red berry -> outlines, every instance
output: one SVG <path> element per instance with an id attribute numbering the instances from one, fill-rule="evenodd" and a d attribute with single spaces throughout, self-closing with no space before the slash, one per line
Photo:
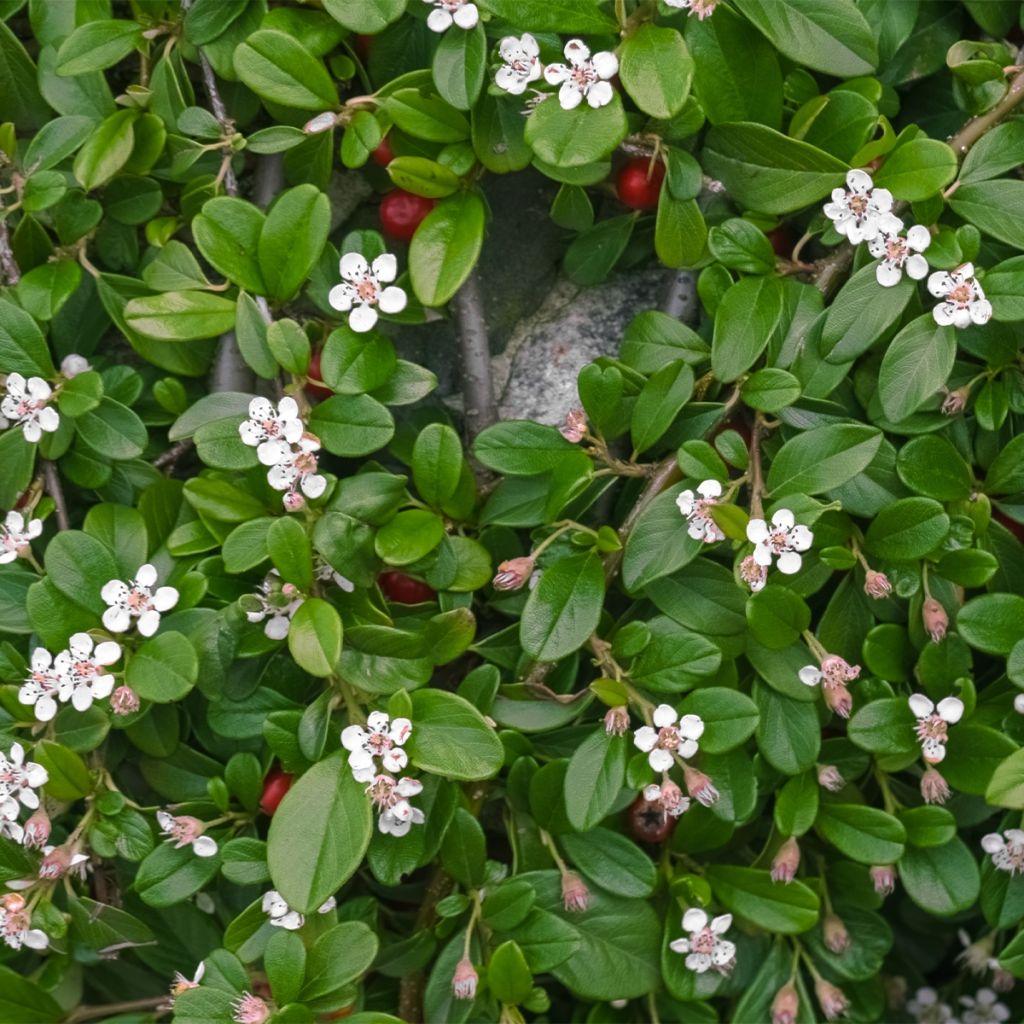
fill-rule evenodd
<path id="1" fill-rule="evenodd" d="M 630 806 L 628 812 L 629 829 L 633 838 L 641 842 L 654 844 L 663 842 L 670 837 L 680 818 L 665 813 L 658 803 L 647 801 L 641 793 Z"/>
<path id="2" fill-rule="evenodd" d="M 382 167 L 386 167 L 394 158 L 394 153 L 387 137 L 384 137 L 376 148 L 371 154 L 371 159 L 377 164 Z"/>
<path id="3" fill-rule="evenodd" d="M 304 388 L 305 393 L 310 397 L 320 400 L 332 397 L 334 393 L 329 388 L 310 382 L 314 380 L 322 381 L 321 361 L 322 349 L 316 349 L 311 356 L 307 374 L 311 381 L 307 382 Z"/>
<path id="4" fill-rule="evenodd" d="M 777 256 L 788 259 L 792 253 L 795 243 L 792 233 L 784 224 L 767 233 L 767 237 L 771 243 L 774 251 Z"/>
<path id="5" fill-rule="evenodd" d="M 264 781 L 263 793 L 260 800 L 260 807 L 268 815 L 273 815 L 284 797 L 291 787 L 294 780 L 292 775 L 275 766 L 268 773 Z"/>
<path id="6" fill-rule="evenodd" d="M 664 166 L 659 159 L 652 164 L 650 158 L 633 158 L 623 165 L 617 174 L 616 189 L 619 200 L 626 206 L 636 210 L 652 210 L 657 207 L 665 172 Z"/>
<path id="7" fill-rule="evenodd" d="M 436 592 L 430 587 L 421 581 L 413 578 L 402 572 L 396 571 L 384 571 L 378 577 L 378 584 L 385 595 L 392 601 L 403 604 L 417 604 L 433 600 L 436 596 Z"/>
<path id="8" fill-rule="evenodd" d="M 383 232 L 391 238 L 400 241 L 410 241 L 419 225 L 435 206 L 435 200 L 419 196 L 400 189 L 395 189 L 384 196 L 380 205 L 379 214 Z"/>

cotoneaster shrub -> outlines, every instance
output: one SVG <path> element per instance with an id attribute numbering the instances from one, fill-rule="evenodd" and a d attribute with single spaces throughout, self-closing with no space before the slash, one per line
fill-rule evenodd
<path id="1" fill-rule="evenodd" d="M 1024 81 L 1019 0 L 324 0 L 302 4 L 241 0 L 0 0 L 0 681 L 0 1021 L 7 1022 L 480 1022 L 982 1022 L 1024 1020 L 1024 749 L 1024 364 Z M 617 356 L 586 364 L 561 427 L 494 418 L 477 262 L 492 233 L 491 187 L 507 174 L 531 175 L 564 239 L 564 274 L 598 289 L 611 271 L 656 263 L 697 271 L 698 305 L 683 323 L 677 286 L 664 310 L 637 308 Z M 402 356 L 421 323 L 451 316 L 463 366 L 464 417 L 439 400 L 433 371 Z"/>

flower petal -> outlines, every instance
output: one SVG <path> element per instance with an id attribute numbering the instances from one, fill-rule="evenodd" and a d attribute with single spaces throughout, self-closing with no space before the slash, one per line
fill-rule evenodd
<path id="1" fill-rule="evenodd" d="M 699 908 L 689 908 L 685 913 L 682 920 L 682 926 L 684 930 L 690 933 L 701 931 L 708 925 L 708 916 L 705 911 Z"/>
<path id="2" fill-rule="evenodd" d="M 652 716 L 655 727 L 664 728 L 673 725 L 677 720 L 677 711 L 670 705 L 663 703 L 657 706 Z"/>
<path id="3" fill-rule="evenodd" d="M 365 258 L 359 252 L 349 252 L 342 256 L 339 263 L 339 270 L 343 279 L 350 282 L 360 281 L 369 272 L 370 268 Z"/>
<path id="4" fill-rule="evenodd" d="M 361 304 L 356 306 L 350 314 L 348 323 L 350 328 L 357 333 L 364 333 L 372 330 L 378 320 L 378 313 L 372 306 Z"/>
<path id="5" fill-rule="evenodd" d="M 958 698 L 950 696 L 943 699 L 937 705 L 936 710 L 941 718 L 950 724 L 954 724 L 960 721 L 964 711 L 964 703 Z"/>
<path id="6" fill-rule="evenodd" d="M 935 709 L 935 705 L 925 694 L 915 693 L 908 698 L 908 703 L 913 714 L 919 719 L 928 717 Z"/>

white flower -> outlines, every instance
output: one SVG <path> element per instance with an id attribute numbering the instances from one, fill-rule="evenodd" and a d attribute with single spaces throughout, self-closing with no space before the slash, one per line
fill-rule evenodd
<path id="1" fill-rule="evenodd" d="M 35 790 L 44 785 L 48 780 L 47 770 L 37 763 L 25 761 L 25 749 L 20 743 L 14 742 L 7 756 L 0 752 L 0 818 L 12 820 L 17 817 L 19 810 L 18 803 L 32 811 L 39 807 L 39 797 Z"/>
<path id="2" fill-rule="evenodd" d="M 879 284 L 885 287 L 892 287 L 900 282 L 904 269 L 909 277 L 915 280 L 922 280 L 928 273 L 928 263 L 921 253 L 930 246 L 931 236 L 926 226 L 916 225 L 907 230 L 905 239 L 894 231 L 884 231 L 868 241 L 869 253 L 880 260 L 876 268 L 876 278 Z"/>
<path id="3" fill-rule="evenodd" d="M 249 419 L 239 424 L 239 433 L 244 444 L 257 448 L 257 456 L 262 465 L 273 466 L 291 455 L 291 445 L 301 438 L 304 429 L 297 404 L 293 398 L 285 397 L 279 402 L 276 411 L 269 399 L 257 397 L 251 401 L 249 407 Z"/>
<path id="4" fill-rule="evenodd" d="M 960 996 L 960 1004 L 966 1008 L 962 1014 L 963 1024 L 1002 1024 L 1010 1019 L 1011 1013 L 1007 1006 L 998 1001 L 998 997 L 992 989 L 982 988 L 977 991 L 974 997 L 966 996 Z"/>
<path id="5" fill-rule="evenodd" d="M 72 353 L 64 357 L 60 365 L 60 372 L 63 377 L 69 379 L 91 369 L 91 365 L 86 358 L 80 355 Z"/>
<path id="6" fill-rule="evenodd" d="M 712 967 L 723 974 L 728 973 L 735 964 L 735 944 L 720 937 L 732 924 L 732 914 L 721 915 L 709 920 L 706 912 L 698 908 L 690 908 L 685 913 L 682 920 L 683 930 L 689 933 L 689 938 L 681 938 L 670 942 L 670 948 L 677 953 L 686 954 L 685 966 L 696 973 L 703 973 Z"/>
<path id="7" fill-rule="evenodd" d="M 528 84 L 540 78 L 543 72 L 539 59 L 539 47 L 534 36 L 525 32 L 522 37 L 506 36 L 499 42 L 499 54 L 505 64 L 496 72 L 495 83 L 499 88 L 513 95 L 520 95 L 524 93 Z"/>
<path id="8" fill-rule="evenodd" d="M 125 633 L 131 626 L 133 619 L 137 619 L 138 632 L 145 637 L 152 636 L 159 627 L 161 613 L 169 610 L 177 604 L 179 597 L 178 590 L 167 585 L 152 591 L 157 579 L 157 572 L 154 566 L 147 563 L 140 567 L 134 578 L 126 583 L 119 580 L 111 580 L 101 589 L 101 597 L 109 606 L 102 616 L 102 623 L 110 632 Z"/>
<path id="9" fill-rule="evenodd" d="M 6 516 L 3 523 L 0 527 L 0 564 L 13 562 L 16 558 L 30 552 L 30 541 L 40 536 L 43 526 L 42 521 L 38 519 L 30 520 L 27 524 L 22 514 L 17 511 L 9 511 Z"/>
<path id="10" fill-rule="evenodd" d="M 7 946 L 16 950 L 24 946 L 36 950 L 46 949 L 49 942 L 48 936 L 41 929 L 31 929 L 31 912 L 27 909 L 25 898 L 18 893 L 8 893 L 0 898 L 0 935 Z"/>
<path id="11" fill-rule="evenodd" d="M 1015 696 L 1013 704 L 1015 711 L 1019 714 L 1024 714 L 1024 693 L 1020 693 Z"/>
<path id="12" fill-rule="evenodd" d="M 386 809 L 380 816 L 378 820 L 378 828 L 381 833 L 400 837 L 407 834 L 413 824 L 422 824 L 425 820 L 424 812 L 420 809 L 412 807 L 407 802 L 402 805 L 409 812 L 407 817 L 401 817 L 401 807 Z"/>
<path id="13" fill-rule="evenodd" d="M 76 710 L 84 713 L 95 701 L 109 696 L 113 689 L 114 676 L 104 671 L 105 667 L 114 664 L 121 656 L 121 647 L 114 641 L 104 641 L 94 646 L 93 638 L 87 633 L 79 632 L 70 637 L 68 649 L 58 654 L 54 661 L 54 666 L 61 678 L 59 695 L 62 702 L 71 701 Z"/>
<path id="14" fill-rule="evenodd" d="M 386 253 L 378 256 L 370 266 L 361 254 L 351 251 L 341 258 L 339 267 L 343 282 L 331 289 L 328 297 L 329 305 L 342 312 L 351 311 L 348 321 L 349 327 L 357 333 L 369 332 L 375 325 L 378 319 L 377 306 L 384 313 L 393 314 L 401 312 L 407 304 L 407 296 L 403 289 L 389 284 L 397 277 L 397 261 L 394 255 Z M 390 285 L 382 288 L 382 283 Z"/>
<path id="15" fill-rule="evenodd" d="M 931 295 L 944 300 L 934 307 L 933 316 L 937 324 L 945 326 L 951 324 L 958 328 L 965 328 L 973 324 L 983 325 L 992 317 L 992 307 L 974 276 L 974 264 L 966 263 L 949 273 L 942 271 L 935 272 L 928 279 L 927 286 Z"/>
<path id="16" fill-rule="evenodd" d="M 618 72 L 618 60 L 614 53 L 604 51 L 591 55 L 589 48 L 579 39 L 572 39 L 565 45 L 564 54 L 570 64 L 549 64 L 544 70 L 545 80 L 550 84 L 560 84 L 559 101 L 563 109 L 575 109 L 585 97 L 592 109 L 609 104 L 613 97 L 613 90 L 608 81 Z"/>
<path id="17" fill-rule="evenodd" d="M 289 632 L 291 619 L 305 599 L 292 584 L 281 584 L 277 573 L 274 569 L 260 585 L 257 594 L 247 595 L 240 599 L 241 606 L 246 613 L 247 620 L 251 623 L 264 622 L 264 634 L 272 640 L 284 640 Z"/>
<path id="18" fill-rule="evenodd" d="M 21 373 L 13 372 L 7 375 L 6 384 L 6 395 L 0 403 L 0 410 L 4 417 L 21 425 L 25 439 L 31 443 L 39 442 L 42 432 L 50 433 L 57 430 L 59 425 L 59 416 L 56 410 L 48 405 L 52 392 L 50 385 L 40 377 L 30 377 L 27 381 Z"/>
<path id="19" fill-rule="evenodd" d="M 1024 830 L 1013 828 L 1005 831 L 1001 834 L 997 832 L 985 835 L 981 840 L 981 844 L 984 850 L 991 855 L 993 865 L 1000 870 L 1005 871 L 1013 875 L 1019 872 L 1024 874 Z"/>
<path id="20" fill-rule="evenodd" d="M 795 524 L 795 516 L 789 509 L 778 509 L 771 518 L 771 527 L 762 519 L 751 519 L 747 525 L 747 539 L 756 545 L 752 556 L 756 564 L 766 568 L 771 565 L 773 557 L 777 558 L 777 567 L 784 574 L 793 574 L 799 571 L 802 563 L 801 552 L 807 551 L 813 543 L 813 532 L 805 526 Z"/>
<path id="21" fill-rule="evenodd" d="M 285 458 L 271 467 L 267 475 L 268 484 L 277 491 L 284 491 L 283 501 L 287 511 L 297 511 L 305 505 L 305 498 L 315 499 L 321 496 L 326 488 L 326 478 L 317 473 L 320 440 L 314 435 L 306 431 Z"/>
<path id="22" fill-rule="evenodd" d="M 57 701 L 63 681 L 62 677 L 55 667 L 52 654 L 43 648 L 36 648 L 32 655 L 30 665 L 31 671 L 21 687 L 18 697 L 20 704 L 33 706 L 36 718 L 40 721 L 50 721 L 57 712 Z"/>
<path id="23" fill-rule="evenodd" d="M 912 1014 L 918 1024 L 953 1024 L 953 1012 L 947 1004 L 939 1002 L 938 994 L 933 988 L 923 987 L 918 989 L 914 997 L 906 1005 L 907 1012 Z"/>
<path id="24" fill-rule="evenodd" d="M 653 717 L 654 727 L 644 726 L 635 731 L 634 738 L 635 747 L 649 754 L 648 760 L 653 769 L 660 772 L 667 771 L 674 764 L 674 754 L 685 759 L 693 758 L 698 749 L 698 741 L 704 730 L 703 720 L 698 715 L 688 714 L 679 718 L 674 708 L 666 704 L 661 704 L 654 710 Z"/>
<path id="25" fill-rule="evenodd" d="M 411 735 L 412 724 L 408 718 L 398 717 L 392 721 L 386 713 L 376 710 L 369 715 L 366 728 L 356 724 L 349 725 L 341 732 L 341 745 L 350 752 L 348 762 L 357 781 L 372 782 L 377 773 L 374 759 L 379 757 L 384 771 L 393 773 L 403 770 L 408 762 L 408 756 L 402 747 Z"/>
<path id="26" fill-rule="evenodd" d="M 475 4 L 466 0 L 422 0 L 434 7 L 427 19 L 427 26 L 436 33 L 443 33 L 454 24 L 463 29 L 468 30 L 476 26 L 479 20 L 479 11 Z"/>
<path id="27" fill-rule="evenodd" d="M 268 915 L 270 925 L 277 927 L 281 927 L 287 930 L 297 930 L 303 926 L 305 919 L 304 915 L 291 909 L 278 891 L 270 889 L 262 898 L 262 910 Z M 316 910 L 320 914 L 326 914 L 336 907 L 336 900 L 332 895 Z"/>
<path id="28" fill-rule="evenodd" d="M 710 514 L 710 508 L 717 504 L 717 499 L 722 495 L 722 485 L 718 480 L 710 479 L 702 482 L 697 488 L 698 497 L 689 489 L 682 491 L 675 500 L 679 510 L 689 523 L 688 532 L 690 537 L 709 543 L 725 540 L 725 536 Z"/>
<path id="29" fill-rule="evenodd" d="M 696 15 L 699 20 L 703 20 L 712 14 L 719 1 L 720 0 L 665 0 L 665 3 L 670 7 L 687 10 L 690 15 Z"/>
<path id="30" fill-rule="evenodd" d="M 4 838 L 8 838 L 17 843 L 23 843 L 25 831 L 21 824 L 14 818 L 10 818 L 5 815 L 5 810 L 4 806 L 5 798 L 0 798 L 0 839 Z M 12 883 L 8 883 L 9 888 Z"/>
<path id="31" fill-rule="evenodd" d="M 925 695 L 918 693 L 909 697 L 909 705 L 917 720 L 915 730 L 918 738 L 921 743 L 924 760 L 930 764 L 940 763 L 945 757 L 945 747 L 948 737 L 948 726 L 959 721 L 963 714 L 964 706 L 961 700 L 951 696 L 940 701 L 937 706 Z"/>
<path id="32" fill-rule="evenodd" d="M 190 844 L 196 856 L 204 858 L 213 856 L 217 853 L 218 845 L 214 839 L 204 834 L 206 825 L 198 819 L 190 816 L 175 816 L 166 811 L 157 811 L 156 817 L 161 829 L 161 833 L 174 843 L 175 848 L 181 848 Z"/>
<path id="33" fill-rule="evenodd" d="M 893 197 L 889 189 L 875 188 L 870 174 L 860 169 L 852 169 L 846 176 L 847 189 L 837 188 L 832 191 L 832 202 L 825 204 L 823 213 L 834 222 L 835 230 L 854 244 L 875 238 L 879 233 L 896 234 L 902 229 L 902 221 L 892 213 Z"/>
<path id="34" fill-rule="evenodd" d="M 322 582 L 333 581 L 339 588 L 348 593 L 353 592 L 355 586 L 353 582 L 335 570 L 331 564 L 318 554 L 314 554 L 313 570 L 315 579 Z"/>
<path id="35" fill-rule="evenodd" d="M 642 791 L 644 799 L 650 803 L 659 805 L 664 815 L 678 817 L 685 813 L 690 807 L 690 798 L 684 795 L 679 787 L 666 776 L 662 785 L 656 784 L 647 785 Z"/>

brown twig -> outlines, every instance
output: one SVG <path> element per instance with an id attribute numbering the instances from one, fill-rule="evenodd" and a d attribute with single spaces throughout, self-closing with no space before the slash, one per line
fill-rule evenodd
<path id="1" fill-rule="evenodd" d="M 192 449 L 194 442 L 190 437 L 176 443 L 159 455 L 152 463 L 155 468 L 172 472 L 180 458 Z"/>
<path id="2" fill-rule="evenodd" d="M 3 214 L 3 205 L 2 198 L 0 198 L 0 275 L 7 284 L 13 286 L 19 282 L 21 274 L 11 246 L 7 222 Z"/>
<path id="3" fill-rule="evenodd" d="M 758 413 L 753 424 L 749 449 L 750 481 L 750 514 L 752 518 L 763 518 L 763 507 L 764 481 L 762 468 L 761 445 L 765 429 L 764 418 Z"/>
<path id="4" fill-rule="evenodd" d="M 80 1022 L 115 1016 L 122 1013 L 128 1013 L 136 1011 L 157 1010 L 156 1016 L 161 1016 L 170 1010 L 169 1006 L 165 1006 L 168 1002 L 168 997 L 165 993 L 157 996 L 109 1004 L 93 1006 L 82 1006 L 73 1011 L 65 1020 L 65 1024 L 80 1024 Z"/>
<path id="5" fill-rule="evenodd" d="M 47 459 L 42 462 L 46 493 L 53 499 L 55 506 L 55 514 L 59 529 L 63 531 L 70 529 L 70 522 L 65 498 L 56 465 Z"/>
<path id="6" fill-rule="evenodd" d="M 473 270 L 452 301 L 452 310 L 461 353 L 461 375 L 466 433 L 469 444 L 483 430 L 498 420 L 492 378 L 491 355 L 478 272 Z"/>

